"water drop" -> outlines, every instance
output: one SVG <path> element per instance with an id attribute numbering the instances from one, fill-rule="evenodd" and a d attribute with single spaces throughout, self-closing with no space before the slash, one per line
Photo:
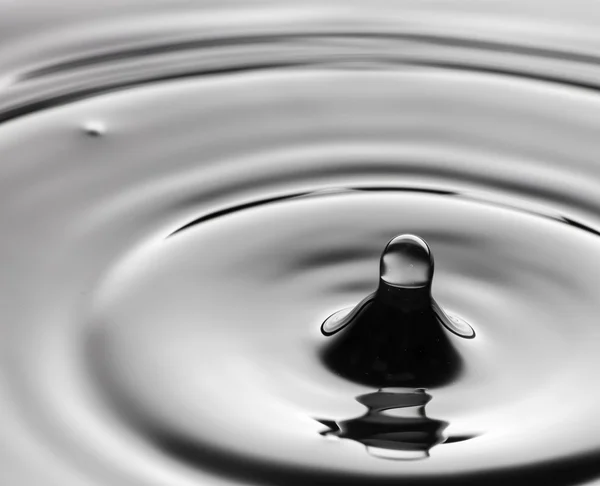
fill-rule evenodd
<path id="1" fill-rule="evenodd" d="M 358 316 L 360 312 L 377 298 L 395 307 L 401 307 L 405 310 L 431 307 L 438 321 L 452 333 L 465 338 L 472 338 L 476 335 L 472 327 L 462 318 L 447 314 L 431 295 L 431 287 L 434 270 L 434 260 L 429 246 L 423 238 L 409 234 L 403 234 L 390 240 L 383 251 L 380 261 L 380 286 L 377 292 L 370 294 L 354 307 L 341 310 L 334 313 L 325 320 L 321 327 L 322 333 L 328 336 L 342 329 Z"/>
<path id="2" fill-rule="evenodd" d="M 93 137 L 98 137 L 103 136 L 106 132 L 106 126 L 102 122 L 96 121 L 90 121 L 85 124 L 83 128 L 86 135 Z"/>
<path id="3" fill-rule="evenodd" d="M 430 249 L 426 242 L 420 237 L 408 234 L 404 234 L 393 238 L 387 245 L 382 255 L 380 262 L 380 279 L 391 286 L 402 288 L 418 288 L 430 285 L 432 280 L 434 264 Z"/>
<path id="4" fill-rule="evenodd" d="M 464 320 L 450 318 L 433 298 L 431 292 L 434 265 L 432 254 L 426 242 L 421 237 L 405 234 L 394 238 L 385 246 L 380 262 L 380 285 L 376 292 L 368 295 L 356 307 L 336 312 L 324 321 L 321 327 L 322 333 L 332 339 L 324 348 L 322 355 L 324 363 L 336 374 L 354 382 L 377 387 L 404 386 L 431 387 L 451 382 L 461 373 L 462 361 L 446 331 L 450 331 L 455 335 L 469 338 L 474 336 L 474 331 Z"/>

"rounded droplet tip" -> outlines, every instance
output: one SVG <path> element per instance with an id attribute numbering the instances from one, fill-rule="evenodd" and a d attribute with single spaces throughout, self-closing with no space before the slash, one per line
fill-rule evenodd
<path id="1" fill-rule="evenodd" d="M 429 247 L 425 241 L 420 237 L 410 234 L 404 234 L 396 237 L 389 241 L 381 257 L 380 264 L 380 279 L 387 284 L 394 287 L 403 288 L 418 288 L 430 285 L 432 280 L 434 265 L 433 258 Z"/>

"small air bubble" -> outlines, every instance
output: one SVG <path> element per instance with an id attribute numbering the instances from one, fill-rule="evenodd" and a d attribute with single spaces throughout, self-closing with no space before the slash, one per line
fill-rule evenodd
<path id="1" fill-rule="evenodd" d="M 100 137 L 106 133 L 106 126 L 102 123 L 97 121 L 93 121 L 85 124 L 83 128 L 86 135 L 93 137 Z"/>

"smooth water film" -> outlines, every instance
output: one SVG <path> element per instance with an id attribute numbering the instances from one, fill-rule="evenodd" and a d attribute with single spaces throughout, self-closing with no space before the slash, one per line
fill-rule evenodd
<path id="1" fill-rule="evenodd" d="M 600 482 L 600 393 L 596 384 L 600 361 L 600 8 L 587 1 L 353 0 L 204 0 L 0 1 L 0 416 L 0 486 L 384 485 L 591 485 Z"/>

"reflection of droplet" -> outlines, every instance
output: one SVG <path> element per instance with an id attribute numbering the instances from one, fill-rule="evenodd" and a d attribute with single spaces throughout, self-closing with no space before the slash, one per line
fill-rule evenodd
<path id="1" fill-rule="evenodd" d="M 404 450 L 388 449 L 371 446 L 367 446 L 366 449 L 369 454 L 375 457 L 392 460 L 401 460 L 405 461 L 410 460 L 421 460 L 429 457 L 429 452 L 424 450 Z"/>
<path id="2" fill-rule="evenodd" d="M 104 135 L 106 132 L 106 126 L 102 122 L 96 121 L 90 121 L 85 124 L 83 128 L 85 132 L 88 136 L 97 137 Z"/>
<path id="3" fill-rule="evenodd" d="M 349 439 L 362 443 L 370 454 L 380 458 L 398 460 L 417 460 L 429 457 L 429 449 L 444 441 L 443 430 L 448 426 L 446 422 L 429 418 L 425 412 L 425 407 L 432 397 L 421 389 L 392 392 L 382 390 L 357 397 L 357 401 L 367 407 L 367 412 L 362 416 L 338 422 L 320 419 L 319 422 L 329 428 L 320 434 L 326 436 L 332 435 L 344 439 Z"/>

